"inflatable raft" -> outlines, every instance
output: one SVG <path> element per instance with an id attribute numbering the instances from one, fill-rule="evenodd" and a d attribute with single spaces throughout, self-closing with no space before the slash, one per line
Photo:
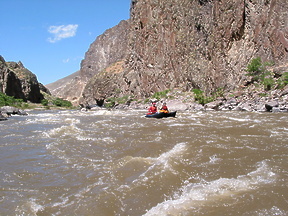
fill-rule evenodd
<path id="1" fill-rule="evenodd" d="M 161 118 L 174 117 L 176 116 L 176 112 L 178 111 L 174 111 L 175 112 L 163 113 L 165 112 L 160 112 L 153 114 L 147 115 L 144 117 L 151 118 Z"/>

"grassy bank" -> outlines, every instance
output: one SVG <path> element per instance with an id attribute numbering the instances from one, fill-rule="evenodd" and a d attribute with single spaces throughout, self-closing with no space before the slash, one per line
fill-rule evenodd
<path id="1" fill-rule="evenodd" d="M 2 93 L 0 93 L 0 107 L 6 106 L 10 106 L 15 107 L 21 109 L 35 109 L 39 108 L 46 109 L 73 109 L 76 107 L 73 107 L 71 102 L 63 99 L 46 95 L 45 94 L 45 99 L 42 100 L 40 104 L 36 103 L 24 102 L 23 99 L 17 99 L 11 96 L 6 95 Z"/>

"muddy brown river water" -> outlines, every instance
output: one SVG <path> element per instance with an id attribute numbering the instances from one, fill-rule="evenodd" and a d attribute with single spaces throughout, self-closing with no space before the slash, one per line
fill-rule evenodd
<path id="1" fill-rule="evenodd" d="M 99 110 L 90 112 L 70 111 L 31 111 L 28 116 L 15 116 L 6 121 L 0 123 L 0 187 L 0 215 L 54 215 L 139 216 L 176 216 L 255 215 L 288 215 L 288 113 L 211 112 L 179 112 L 176 118 L 155 119 L 144 118 L 145 110 Z"/>

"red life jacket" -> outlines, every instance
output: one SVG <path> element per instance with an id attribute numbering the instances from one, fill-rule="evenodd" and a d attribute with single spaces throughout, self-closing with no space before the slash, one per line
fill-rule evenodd
<path id="1" fill-rule="evenodd" d="M 169 113 L 168 108 L 168 107 L 164 105 L 164 107 L 163 105 L 161 109 L 160 112 Z"/>
<path id="2" fill-rule="evenodd" d="M 157 107 L 152 106 L 150 107 L 149 107 L 148 111 L 147 115 L 148 113 L 148 115 L 153 114 L 157 112 Z"/>
<path id="3" fill-rule="evenodd" d="M 168 110 L 168 107 L 166 106 L 162 106 L 162 108 L 160 109 L 164 110 Z"/>

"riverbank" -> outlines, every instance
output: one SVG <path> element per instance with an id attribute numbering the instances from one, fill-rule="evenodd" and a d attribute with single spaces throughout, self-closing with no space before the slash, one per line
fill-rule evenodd
<path id="1" fill-rule="evenodd" d="M 288 84 L 282 89 L 276 89 L 269 91 L 262 91 L 258 88 L 253 85 L 246 87 L 244 86 L 232 92 L 228 92 L 219 94 L 214 100 L 207 103 L 198 103 L 196 95 L 192 92 L 182 92 L 179 90 L 174 90 L 169 92 L 165 97 L 159 98 L 154 98 L 152 97 L 145 103 L 137 101 L 129 101 L 124 104 L 115 104 L 114 109 L 147 109 L 152 101 L 157 103 L 157 107 L 161 106 L 163 102 L 166 102 L 170 110 L 187 111 L 213 110 L 218 111 L 237 111 L 260 112 L 288 112 Z"/>
<path id="2" fill-rule="evenodd" d="M 141 109 L 146 110 L 151 104 L 151 102 L 156 102 L 158 108 L 162 107 L 162 102 L 166 102 L 170 111 L 236 111 L 259 112 L 271 112 L 275 113 L 280 112 L 288 112 L 288 85 L 281 89 L 276 89 L 269 91 L 263 91 L 258 86 L 258 88 L 254 85 L 250 85 L 248 86 L 243 86 L 232 92 L 218 92 L 214 100 L 204 103 L 202 102 L 207 100 L 204 95 L 196 95 L 195 92 L 186 92 L 176 89 L 170 91 L 166 94 L 162 94 L 161 97 L 153 97 L 140 100 L 128 100 L 124 103 L 115 103 L 114 106 L 107 108 L 110 109 Z M 3 107 L 0 108 L 0 120 L 7 120 L 12 115 L 27 115 L 28 110 L 40 110 L 63 109 L 72 109 L 67 107 L 51 106 L 44 106 L 41 104 L 35 104 L 29 106 L 29 109 L 21 109 L 9 106 Z M 95 105 L 81 110 L 90 110 L 107 109 L 105 106 L 101 107 Z"/>

